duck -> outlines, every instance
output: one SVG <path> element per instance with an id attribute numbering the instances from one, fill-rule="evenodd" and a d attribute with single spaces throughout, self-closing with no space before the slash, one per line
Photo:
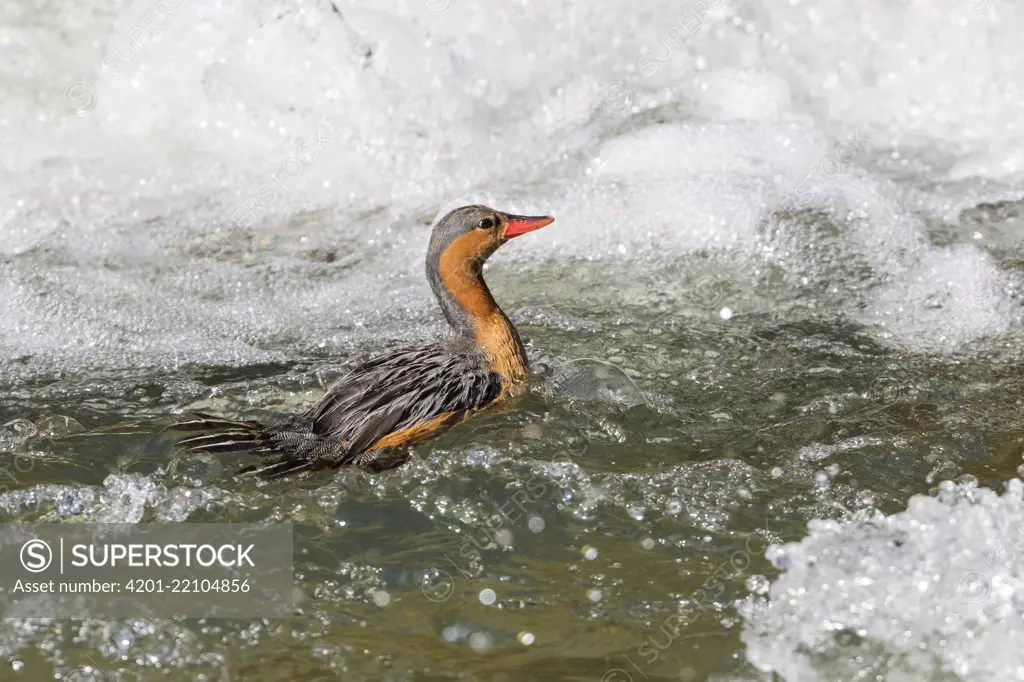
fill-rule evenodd
<path id="1" fill-rule="evenodd" d="M 412 447 L 473 416 L 523 392 L 529 375 L 528 360 L 519 332 L 495 300 L 482 276 L 483 264 L 507 241 L 552 224 L 554 217 L 510 214 L 481 205 L 468 205 L 448 212 L 432 229 L 426 256 L 426 276 L 438 305 L 452 333 L 430 344 L 388 351 L 354 368 L 326 391 L 322 399 L 301 415 L 290 416 L 271 423 L 233 419 L 195 412 L 170 428 L 191 434 L 176 441 L 176 446 L 190 452 L 221 453 L 247 451 L 258 458 L 256 464 L 241 467 L 237 475 L 255 477 L 260 483 L 349 464 L 377 473 L 403 464 Z"/>

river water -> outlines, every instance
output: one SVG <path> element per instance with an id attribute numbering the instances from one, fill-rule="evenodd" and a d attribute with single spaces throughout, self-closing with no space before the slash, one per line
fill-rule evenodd
<path id="1" fill-rule="evenodd" d="M 1018 476 L 1024 432 L 1020 296 L 1024 255 L 1023 7 L 1004 0 L 910 1 L 502 2 L 431 0 L 225 3 L 15 0 L 0 11 L 0 451 L 5 464 L 2 522 L 294 522 L 298 612 L 285 620 L 5 620 L 0 628 L 3 680 L 605 680 L 1024 680 L 1023 514 Z M 430 340 L 445 331 L 422 274 L 430 223 L 450 207 L 471 202 L 557 218 L 553 225 L 502 248 L 485 271 L 492 290 L 526 338 L 536 380 L 514 408 L 485 414 L 418 449 L 407 466 L 376 476 L 345 470 L 263 489 L 233 478 L 246 456 L 197 456 L 174 451 L 162 428 L 189 409 L 256 418 L 302 410 L 347 369 L 384 348 Z"/>

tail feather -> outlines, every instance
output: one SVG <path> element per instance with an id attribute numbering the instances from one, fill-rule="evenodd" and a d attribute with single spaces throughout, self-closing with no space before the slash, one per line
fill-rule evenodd
<path id="1" fill-rule="evenodd" d="M 315 461 L 292 459 L 286 457 L 271 464 L 247 466 L 239 470 L 239 476 L 257 477 L 264 481 L 269 481 L 315 469 Z"/>
<path id="2" fill-rule="evenodd" d="M 264 426 L 260 422 L 249 420 L 231 420 L 204 413 L 194 412 L 196 418 L 175 423 L 169 428 L 179 431 L 210 431 L 214 429 L 238 429 L 246 431 L 263 430 Z"/>
<path id="3" fill-rule="evenodd" d="M 200 433 L 177 440 L 175 445 L 188 450 L 214 453 L 247 450 L 257 451 L 270 450 L 266 427 L 258 421 L 231 420 L 195 412 L 195 418 L 176 423 L 169 428 L 174 431 L 195 432 Z"/>
<path id="4" fill-rule="evenodd" d="M 187 436 L 176 441 L 175 446 L 194 452 L 219 453 L 247 451 L 262 457 L 277 455 L 281 458 L 268 463 L 246 466 L 239 470 L 239 475 L 255 477 L 265 482 L 318 468 L 321 463 L 309 458 L 299 456 L 296 448 L 288 446 L 287 439 L 282 439 L 279 431 L 273 427 L 269 429 L 258 421 L 246 420 L 233 420 L 202 413 L 192 413 L 190 418 L 168 427 L 172 431 L 193 432 Z"/>
<path id="5" fill-rule="evenodd" d="M 249 436 L 239 437 L 234 434 L 220 432 L 217 433 L 183 439 L 176 442 L 176 446 L 193 451 L 214 453 L 244 451 L 254 451 L 267 450 L 259 436 Z"/>

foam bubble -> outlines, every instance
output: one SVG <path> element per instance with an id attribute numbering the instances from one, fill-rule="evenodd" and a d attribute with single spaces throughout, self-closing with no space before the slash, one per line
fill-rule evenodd
<path id="1" fill-rule="evenodd" d="M 1020 118 L 1024 61 L 1017 48 L 1024 10 L 1007 3 L 911 3 L 895 8 L 880 0 L 857 6 L 722 2 L 684 7 L 672 2 L 546 5 L 543 17 L 533 5 L 485 6 L 391 0 L 366 7 L 180 4 L 133 46 L 152 9 L 145 3 L 69 7 L 56 15 L 20 5 L 0 35 L 22 58 L 0 66 L 0 130 L 10 142 L 0 163 L 0 349 L 5 369 L 18 372 L 146 365 L 175 366 L 183 361 L 240 364 L 282 360 L 274 349 L 301 340 L 320 348 L 353 338 L 344 328 L 385 324 L 388 314 L 403 316 L 395 328 L 410 337 L 426 333 L 404 313 L 432 310 L 420 273 L 428 220 L 440 207 L 473 200 L 558 216 L 556 226 L 504 250 L 501 259 L 535 268 L 553 257 L 677 263 L 709 250 L 727 277 L 741 285 L 744 274 L 772 264 L 843 293 L 842 311 L 856 311 L 879 337 L 922 351 L 914 338 L 933 334 L 934 297 L 913 283 L 939 265 L 959 274 L 949 293 L 972 291 L 976 305 L 944 308 L 958 317 L 950 348 L 1012 330 L 1010 272 L 987 259 L 979 243 L 970 251 L 930 241 L 928 232 L 980 203 L 1018 201 L 1024 177 L 1024 123 Z M 755 283 L 737 286 L 729 308 L 749 310 L 758 294 Z M 820 216 L 805 230 L 790 227 L 793 211 Z M 864 272 L 878 290 L 861 293 Z"/>
<path id="2" fill-rule="evenodd" d="M 769 548 L 767 555 L 782 573 L 771 585 L 765 600 L 752 595 L 741 609 L 746 622 L 743 634 L 748 659 L 762 671 L 773 671 L 786 679 L 826 680 L 878 675 L 887 679 L 929 679 L 945 673 L 972 680 L 1014 679 L 1022 664 L 1020 653 L 1024 640 L 1024 619 L 1015 596 L 1024 586 L 1024 563 L 1020 559 L 1024 545 L 1024 484 L 1013 478 L 1002 495 L 972 484 L 942 483 L 937 497 L 914 496 L 906 511 L 888 516 L 863 514 L 845 521 L 811 521 L 808 536 L 799 542 Z"/>

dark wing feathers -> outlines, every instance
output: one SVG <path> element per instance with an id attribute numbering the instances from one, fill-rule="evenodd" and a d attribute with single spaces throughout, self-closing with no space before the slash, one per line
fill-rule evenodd
<path id="1" fill-rule="evenodd" d="M 335 440 L 345 447 L 347 461 L 355 458 L 385 436 L 438 418 L 449 413 L 457 414 L 480 408 L 495 400 L 502 391 L 502 379 L 499 375 L 484 368 L 481 360 L 473 352 L 455 351 L 442 343 L 419 348 L 403 350 L 380 357 L 356 369 L 329 390 L 322 401 L 304 416 L 312 423 L 312 432 L 318 436 Z"/>
<path id="2" fill-rule="evenodd" d="M 195 432 L 199 434 L 178 441 L 178 445 L 195 451 L 218 452 L 248 450 L 265 457 L 277 457 L 277 461 L 245 468 L 239 472 L 270 480 L 327 466 L 356 463 L 373 467 L 381 464 L 371 449 L 383 438 L 420 425 L 427 432 L 441 425 L 457 421 L 471 411 L 485 406 L 498 398 L 503 388 L 503 378 L 488 369 L 476 350 L 470 347 L 443 343 L 386 354 L 358 367 L 331 388 L 317 405 L 303 415 L 266 427 L 255 421 L 235 421 L 202 414 L 175 426 L 176 430 Z M 394 447 L 404 440 L 401 436 L 380 447 Z"/>

